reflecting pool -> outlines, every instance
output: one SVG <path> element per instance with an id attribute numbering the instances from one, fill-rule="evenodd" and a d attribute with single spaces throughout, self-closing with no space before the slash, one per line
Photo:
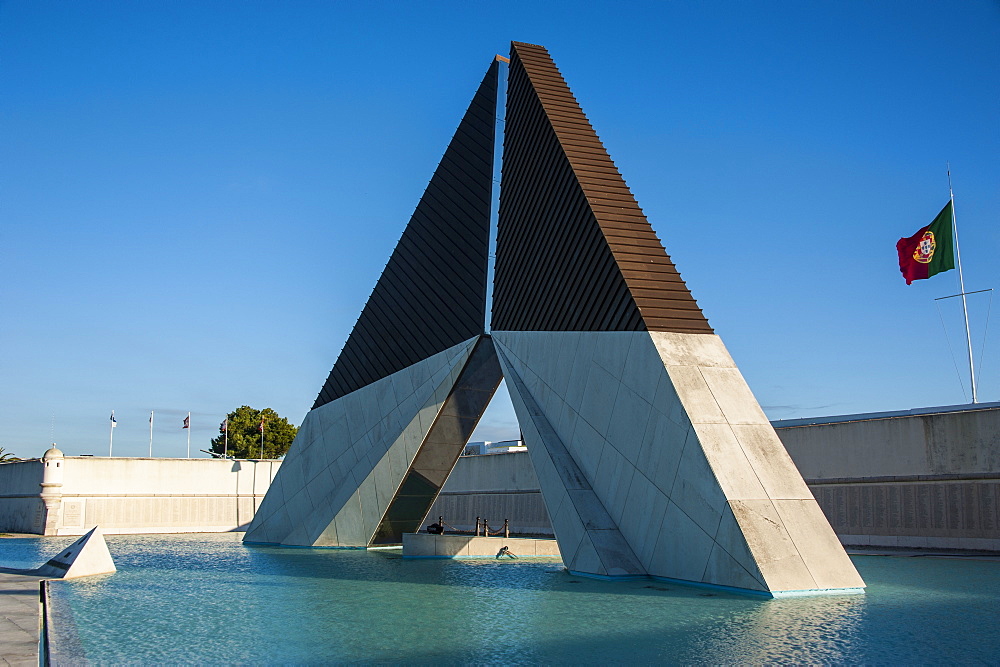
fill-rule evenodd
<path id="1" fill-rule="evenodd" d="M 774 600 L 739 596 L 653 581 L 605 582 L 569 575 L 557 559 L 402 560 L 398 551 L 305 549 L 242 545 L 241 534 L 107 536 L 119 573 L 52 585 L 52 597 L 57 619 L 54 641 L 77 658 L 97 663 L 205 662 L 218 663 L 371 663 L 497 664 L 662 662 L 675 663 L 793 662 L 798 663 L 994 663 L 1000 656 L 1000 562 L 953 559 L 858 556 L 852 559 L 869 586 L 865 595 Z M 6 539 L 0 540 L 0 559 L 5 565 L 33 567 L 73 539 Z"/>

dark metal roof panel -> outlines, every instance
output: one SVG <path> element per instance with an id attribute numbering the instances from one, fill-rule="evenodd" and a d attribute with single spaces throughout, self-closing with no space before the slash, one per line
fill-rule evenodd
<path id="1" fill-rule="evenodd" d="M 498 63 L 493 61 L 462 120 L 313 406 L 318 407 L 484 332 L 498 77 Z"/>
<path id="2" fill-rule="evenodd" d="M 492 321 L 493 330 L 650 330 L 707 333 L 712 330 L 582 110 L 544 47 L 514 42 L 511 49 Z"/>

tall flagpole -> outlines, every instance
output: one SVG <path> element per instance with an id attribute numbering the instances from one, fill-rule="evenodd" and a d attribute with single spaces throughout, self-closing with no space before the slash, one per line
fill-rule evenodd
<path id="1" fill-rule="evenodd" d="M 154 415 L 154 411 L 151 410 L 151 414 L 149 420 L 150 431 L 149 434 L 149 457 L 152 458 L 153 431 Z"/>
<path id="2" fill-rule="evenodd" d="M 113 445 L 113 436 L 114 430 L 116 423 L 114 416 L 114 410 L 112 410 L 110 421 L 110 426 L 109 449 L 109 457 L 112 457 Z"/>
<path id="3" fill-rule="evenodd" d="M 228 414 L 223 422 L 224 428 L 223 427 L 224 433 L 224 458 L 228 458 Z"/>
<path id="4" fill-rule="evenodd" d="M 261 422 L 259 427 L 261 434 L 261 440 L 260 459 L 263 460 L 264 456 L 264 419 L 265 418 L 261 417 Z"/>
<path id="5" fill-rule="evenodd" d="M 960 290 L 962 302 L 965 327 L 967 338 L 967 345 L 970 373 L 972 404 L 978 403 L 974 364 L 974 360 L 973 351 L 971 343 L 971 337 L 963 272 L 960 252 L 954 201 L 950 170 L 950 163 L 947 163 L 947 169 L 950 199 L 952 206 L 952 216 L 953 230 L 960 283 Z"/>
<path id="6" fill-rule="evenodd" d="M 187 458 L 190 458 L 190 437 L 191 433 L 190 418 L 190 413 L 189 411 L 186 419 L 187 437 Z"/>

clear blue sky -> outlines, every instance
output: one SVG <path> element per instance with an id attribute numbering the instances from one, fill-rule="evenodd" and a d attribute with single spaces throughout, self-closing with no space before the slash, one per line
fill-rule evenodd
<path id="1" fill-rule="evenodd" d="M 269 406 L 300 424 L 328 373 L 491 58 L 515 39 L 547 45 L 685 279 L 772 419 L 963 404 L 964 336 L 956 299 L 943 303 L 944 331 L 934 298 L 958 292 L 956 271 L 906 286 L 898 272 L 894 243 L 932 220 L 948 198 L 945 163 L 952 163 L 967 289 L 1000 288 L 1000 6 L 995 2 L 434 2 L 59 2 L 7 0 L 0 10 L 0 445 L 20 456 L 39 456 L 53 440 L 69 454 L 107 454 L 109 413 L 116 410 L 115 454 L 142 455 L 148 450 L 148 411 L 157 410 L 154 455 L 183 456 L 182 416 L 193 412 L 192 450 L 204 449 L 225 413 L 243 404 Z M 979 400 L 1000 401 L 1000 311 L 986 335 Z M 517 435 L 512 410 L 500 405 L 488 412 L 477 438 L 496 439 Z M 970 298 L 977 363 L 990 297 Z"/>

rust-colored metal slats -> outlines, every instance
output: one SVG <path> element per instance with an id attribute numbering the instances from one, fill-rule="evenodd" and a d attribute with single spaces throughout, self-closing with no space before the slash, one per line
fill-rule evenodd
<path id="1" fill-rule="evenodd" d="M 494 60 L 486 74 L 314 404 L 316 408 L 477 335 L 484 331 L 498 76 L 498 63 Z"/>
<path id="2" fill-rule="evenodd" d="M 513 42 L 511 48 L 492 318 L 491 327 L 498 331 L 614 331 L 643 330 L 712 334 L 711 328 L 544 46 Z"/>

